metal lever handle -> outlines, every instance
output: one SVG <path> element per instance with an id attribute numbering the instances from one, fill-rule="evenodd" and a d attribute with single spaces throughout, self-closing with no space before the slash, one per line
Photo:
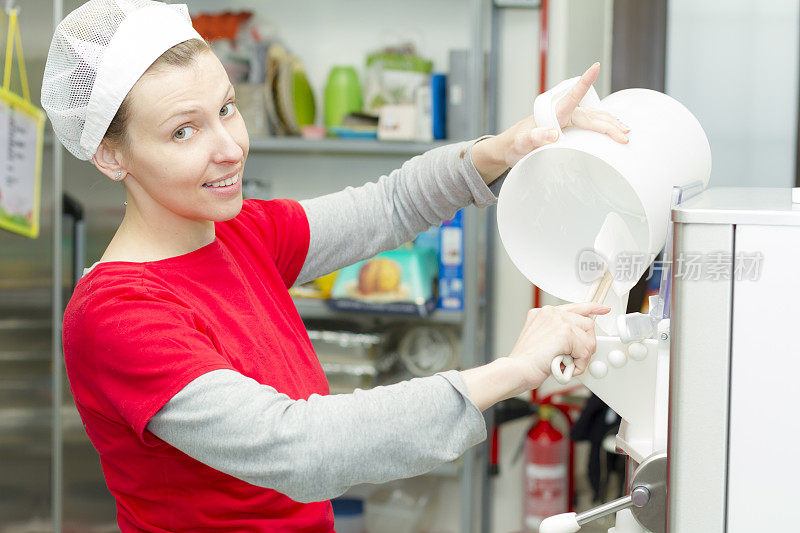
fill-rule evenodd
<path id="1" fill-rule="evenodd" d="M 540 533 L 574 533 L 580 530 L 581 526 L 589 522 L 616 512 L 632 507 L 642 507 L 648 503 L 650 499 L 650 491 L 644 486 L 638 486 L 633 489 L 629 495 L 607 503 L 580 514 L 572 513 L 566 513 L 549 517 L 542 521 L 539 530 Z"/>

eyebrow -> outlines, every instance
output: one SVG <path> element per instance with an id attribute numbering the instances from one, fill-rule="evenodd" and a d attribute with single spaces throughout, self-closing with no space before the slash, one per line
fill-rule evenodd
<path id="1" fill-rule="evenodd" d="M 176 117 L 194 114 L 203 111 L 197 107 L 190 107 L 181 109 L 173 113 L 162 122 L 159 126 L 160 127 Z M 225 96 L 227 97 L 228 94 L 233 93 L 235 94 L 233 86 L 229 85 L 227 91 L 226 89 Z"/>

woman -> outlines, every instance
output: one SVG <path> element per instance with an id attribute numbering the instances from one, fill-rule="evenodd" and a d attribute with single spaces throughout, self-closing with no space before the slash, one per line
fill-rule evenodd
<path id="1" fill-rule="evenodd" d="M 223 66 L 191 27 L 185 7 L 142 0 L 92 0 L 66 17 L 56 30 L 45 71 L 42 101 L 60 141 L 78 158 L 89 160 L 110 179 L 123 182 L 128 196 L 125 216 L 104 254 L 77 285 L 64 316 L 64 352 L 72 393 L 88 434 L 100 457 L 108 486 L 117 501 L 118 521 L 122 531 L 192 531 L 210 528 L 238 531 L 332 531 L 331 499 L 355 483 L 378 482 L 420 474 L 454 458 L 486 437 L 482 411 L 497 402 L 541 385 L 555 355 L 572 354 L 579 374 L 596 347 L 591 315 L 609 312 L 603 305 L 581 304 L 531 310 L 513 352 L 480 368 L 449 372 L 371 390 L 332 396 L 287 288 L 396 246 L 469 204 L 488 205 L 497 200 L 488 185 L 530 150 L 556 138 L 529 117 L 498 136 L 436 149 L 412 160 L 376 183 L 304 202 L 242 200 L 240 180 L 248 152 L 248 137 Z M 599 72 L 596 64 L 585 73 L 578 87 L 559 104 L 560 123 L 604 132 L 623 143 L 625 127 L 605 113 L 575 107 Z"/>

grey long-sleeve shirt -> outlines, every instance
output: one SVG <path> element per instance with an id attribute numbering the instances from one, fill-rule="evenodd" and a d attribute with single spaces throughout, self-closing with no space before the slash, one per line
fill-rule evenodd
<path id="1" fill-rule="evenodd" d="M 148 422 L 147 429 L 163 440 L 205 464 L 250 483 L 276 490 L 302 503 L 334 498 L 354 484 L 382 482 L 421 474 L 455 458 L 486 437 L 485 423 L 479 409 L 469 400 L 465 385 L 457 370 L 346 395 L 312 396 L 307 400 L 295 400 L 232 370 L 216 370 L 195 379 L 177 394 Z M 482 207 L 496 203 L 496 195 L 486 186 L 471 161 L 472 141 L 441 147 L 411 159 L 399 169 L 373 183 L 302 202 L 310 227 L 309 250 L 297 282 L 301 283 L 395 247 L 414 238 L 420 232 L 452 217 L 459 208 L 472 204 Z"/>

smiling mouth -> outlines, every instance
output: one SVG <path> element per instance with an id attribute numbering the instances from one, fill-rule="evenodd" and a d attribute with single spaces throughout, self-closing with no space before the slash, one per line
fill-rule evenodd
<path id="1" fill-rule="evenodd" d="M 232 177 L 224 180 L 220 180 L 216 182 L 203 184 L 202 187 L 207 188 L 217 188 L 230 186 L 236 184 L 239 179 L 238 173 Z"/>

